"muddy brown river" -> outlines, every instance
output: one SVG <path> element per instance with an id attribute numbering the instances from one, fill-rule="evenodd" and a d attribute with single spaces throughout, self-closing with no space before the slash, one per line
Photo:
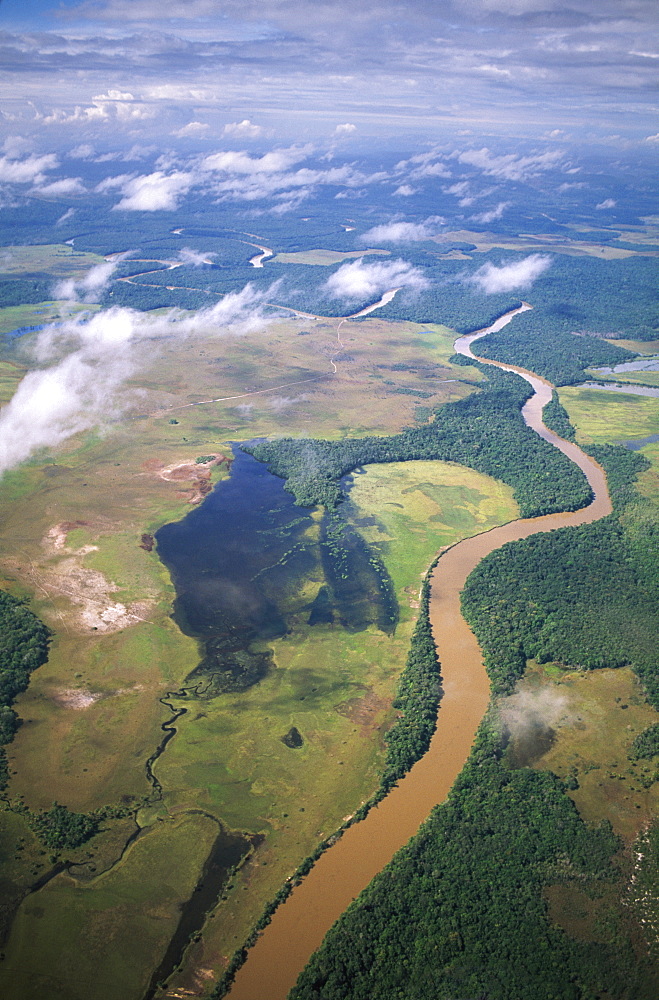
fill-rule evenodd
<path id="1" fill-rule="evenodd" d="M 521 410 L 527 425 L 562 451 L 584 471 L 595 496 L 591 505 L 578 511 L 515 521 L 457 543 L 442 555 L 432 576 L 430 617 L 441 666 L 443 691 L 436 732 L 427 753 L 364 820 L 348 829 L 339 841 L 321 856 L 309 874 L 276 911 L 269 926 L 260 935 L 228 994 L 232 1000 L 284 1000 L 303 968 L 337 918 L 402 846 L 415 834 L 434 806 L 443 801 L 469 755 L 476 731 L 489 703 L 489 684 L 478 643 L 460 613 L 460 593 L 470 573 L 484 557 L 507 542 L 528 537 L 534 533 L 594 522 L 612 511 L 603 469 L 579 448 L 550 432 L 541 421 L 542 408 L 551 398 L 552 386 L 543 379 L 520 368 L 479 359 L 524 377 L 536 391 Z M 492 326 L 456 340 L 455 351 L 473 358 L 471 344 L 488 333 L 496 331 L 529 306 L 525 304 L 499 318 Z"/>

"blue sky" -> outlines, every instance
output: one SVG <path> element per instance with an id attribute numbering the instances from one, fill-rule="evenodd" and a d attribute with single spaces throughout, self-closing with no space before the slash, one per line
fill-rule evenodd
<path id="1" fill-rule="evenodd" d="M 652 143 L 658 131 L 657 100 L 659 4 L 654 0 L 370 0 L 181 0 L 175 5 L 152 0 L 4 0 L 0 4 L 1 136 L 27 135 L 39 149 L 59 149 L 89 143 L 100 149 L 138 143 L 177 146 L 254 148 L 294 142 L 315 142 L 356 150 L 375 145 L 399 149 L 449 133 L 590 141 L 622 146 Z"/>

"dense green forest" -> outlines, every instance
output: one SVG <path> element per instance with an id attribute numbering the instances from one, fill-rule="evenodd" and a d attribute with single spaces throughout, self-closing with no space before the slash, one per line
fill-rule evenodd
<path id="1" fill-rule="evenodd" d="M 65 806 L 55 802 L 50 810 L 44 810 L 36 812 L 25 811 L 30 825 L 43 844 L 56 853 L 66 849 L 74 849 L 86 842 L 98 832 L 100 817 L 100 813 L 92 813 L 86 814 L 73 812 Z"/>
<path id="2" fill-rule="evenodd" d="M 551 253 L 551 265 L 536 281 L 528 295 L 540 320 L 533 328 L 539 337 L 548 337 L 552 348 L 556 334 L 593 333 L 603 336 L 648 340 L 659 337 L 659 310 L 656 299 L 656 273 L 654 260 L 646 257 L 634 257 L 622 260 L 600 260 L 585 256 L 569 256 Z M 413 298 L 398 295 L 377 313 L 383 318 L 443 323 L 464 333 L 486 326 L 489 313 L 494 318 L 516 304 L 514 297 L 503 293 L 487 294 L 476 290 L 470 280 L 479 267 L 486 263 L 499 267 L 524 259 L 529 252 L 505 252 L 494 250 L 488 253 L 475 255 L 472 261 L 442 260 L 423 270 L 431 286 Z M 405 251 L 404 258 L 416 264 L 415 256 Z M 515 319 L 516 326 L 523 317 Z"/>
<path id="3" fill-rule="evenodd" d="M 7 279 L 0 281 L 0 308 L 43 302 L 49 300 L 52 296 L 53 281 L 47 276 L 41 275 L 36 277 Z"/>
<path id="4" fill-rule="evenodd" d="M 441 676 L 429 615 L 430 584 L 427 576 L 422 587 L 419 614 L 412 637 L 405 669 L 402 673 L 393 706 L 400 711 L 401 716 L 386 735 L 387 751 L 381 784 L 381 788 L 386 791 L 410 770 L 414 763 L 422 757 L 428 748 L 436 727 L 437 713 L 441 692 L 440 684 Z"/>
<path id="5" fill-rule="evenodd" d="M 651 1000 L 659 986 L 656 973 L 634 953 L 629 936 L 611 913 L 608 930 L 595 941 L 576 940 L 547 922 L 543 887 L 558 883 L 600 894 L 619 874 L 609 861 L 618 845 L 608 826 L 590 830 L 582 821 L 558 779 L 548 772 L 509 769 L 500 759 L 501 738 L 484 723 L 471 756 L 445 804 L 436 808 L 421 830 L 345 912 L 306 967 L 289 1000 L 445 1000 L 457 997 L 484 1000 L 592 1000 L 604 996 L 621 1000 Z"/>
<path id="6" fill-rule="evenodd" d="M 369 437 L 336 441 L 286 438 L 244 447 L 259 460 L 270 463 L 271 472 L 287 480 L 286 487 L 301 505 L 320 504 L 332 509 L 343 498 L 339 482 L 342 476 L 364 464 L 422 459 L 438 459 L 460 463 L 497 478 L 512 486 L 523 517 L 529 517 L 557 511 L 578 509 L 590 501 L 591 491 L 584 476 L 573 463 L 523 424 L 520 409 L 532 391 L 527 383 L 515 376 L 486 366 L 480 366 L 487 378 L 482 391 L 438 410 L 432 422 L 389 437 Z"/>
<path id="7" fill-rule="evenodd" d="M 659 531 L 647 528 L 642 546 L 636 540 L 636 527 L 645 503 L 631 488 L 635 476 L 648 464 L 641 455 L 616 446 L 590 449 L 609 472 L 609 483 L 615 507 L 614 514 L 595 523 L 536 535 L 507 545 L 487 556 L 469 577 L 462 596 L 463 612 L 483 649 L 485 661 L 495 693 L 509 693 L 524 670 L 527 657 L 543 662 L 555 661 L 588 669 L 632 664 L 642 682 L 651 703 L 659 709 L 659 655 L 655 641 L 659 630 L 659 561 L 656 557 Z"/>
<path id="8" fill-rule="evenodd" d="M 579 336 L 561 327 L 555 316 L 539 308 L 519 315 L 514 322 L 474 345 L 474 353 L 495 360 L 515 364 L 541 375 L 556 385 L 577 384 L 584 381 L 584 369 L 597 366 L 613 366 L 634 359 L 635 354 L 620 347 L 594 336 Z"/>
<path id="9" fill-rule="evenodd" d="M 27 688 L 31 672 L 47 661 L 49 630 L 29 609 L 24 602 L 13 597 L 4 591 L 0 591 L 0 791 L 6 787 L 8 775 L 4 745 L 11 742 L 20 723 L 17 714 L 11 707 L 17 695 Z"/>
<path id="10" fill-rule="evenodd" d="M 596 941 L 576 940 L 548 923 L 542 887 L 553 884 L 575 885 L 597 896 L 619 876 L 609 861 L 617 846 L 608 828 L 587 829 L 559 781 L 551 773 L 511 769 L 502 757 L 506 736 L 486 720 L 470 758 L 447 801 L 339 920 L 303 973 L 290 1000 L 420 1000 L 479 997 L 485 1000 L 593 1000 L 597 997 L 638 1000 L 655 996 L 659 985 L 657 970 L 639 957 L 615 907 L 609 909 L 607 933 Z M 634 488 L 635 478 L 648 464 L 639 454 L 611 445 L 590 448 L 607 472 L 615 513 L 595 524 L 549 532 L 509 544 L 489 555 L 471 574 L 463 595 L 463 611 L 482 645 L 495 692 L 509 692 L 524 669 L 527 656 L 591 668 L 633 663 L 654 706 L 659 705 L 659 660 L 653 639 L 659 630 L 659 566 L 656 537 L 639 534 L 639 525 L 647 526 L 646 502 Z M 657 754 L 656 726 L 638 736 L 631 753 L 644 758 Z"/>
<path id="11" fill-rule="evenodd" d="M 574 428 L 570 422 L 569 416 L 567 412 L 560 402 L 557 392 L 554 389 L 551 401 L 544 406 L 542 413 L 542 420 L 546 427 L 563 438 L 569 441 L 575 441 L 576 436 Z"/>

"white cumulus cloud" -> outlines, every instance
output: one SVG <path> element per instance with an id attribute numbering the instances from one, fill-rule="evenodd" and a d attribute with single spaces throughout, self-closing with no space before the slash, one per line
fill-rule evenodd
<path id="1" fill-rule="evenodd" d="M 610 209 L 615 207 L 617 203 L 614 199 L 608 197 L 594 207 L 598 210 L 603 210 Z"/>
<path id="2" fill-rule="evenodd" d="M 563 158 L 563 153 L 558 150 L 549 150 L 542 152 L 519 156 L 515 154 L 508 154 L 498 155 L 491 153 L 487 146 L 477 150 L 470 150 L 457 154 L 459 162 L 474 166 L 489 176 L 511 181 L 525 181 L 557 166 Z"/>
<path id="3" fill-rule="evenodd" d="M 348 302 L 367 301 L 391 289 L 404 287 L 415 290 L 420 290 L 428 286 L 427 280 L 419 269 L 400 259 L 392 261 L 366 263 L 362 257 L 357 260 L 343 265 L 326 281 L 324 288 L 333 298 L 339 298 Z"/>
<path id="4" fill-rule="evenodd" d="M 196 121 L 190 121 L 184 126 L 172 132 L 174 136 L 181 138 L 192 136 L 199 136 L 207 133 L 210 128 L 209 124 Z"/>
<path id="5" fill-rule="evenodd" d="M 376 226 L 365 232 L 360 238 L 360 242 L 379 242 L 406 243 L 425 240 L 436 234 L 437 227 L 445 221 L 440 216 L 433 216 L 420 223 L 412 223 L 395 219 L 390 222 Z"/>
<path id="6" fill-rule="evenodd" d="M 43 180 L 45 171 L 52 170 L 60 165 L 56 154 L 45 154 L 43 155 L 33 155 L 20 159 L 8 156 L 0 156 L 0 183 L 37 183 Z"/>
<path id="7" fill-rule="evenodd" d="M 223 129 L 223 134 L 227 136 L 241 138 L 256 138 L 262 135 L 263 131 L 262 127 L 253 123 L 248 119 L 245 119 L 240 122 L 235 122 L 226 124 Z"/>
<path id="8" fill-rule="evenodd" d="M 516 261 L 499 267 L 487 262 L 473 274 L 463 279 L 465 283 L 473 284 L 486 294 L 491 294 L 526 289 L 530 288 L 537 278 L 550 267 L 552 260 L 549 255 L 533 254 L 520 261 Z"/>
<path id="9" fill-rule="evenodd" d="M 122 199 L 112 208 L 116 210 L 135 211 L 173 210 L 177 208 L 181 200 L 194 184 L 196 178 L 192 172 L 176 171 L 168 174 L 162 171 L 156 171 L 150 174 L 129 178 L 122 183 Z"/>
<path id="10" fill-rule="evenodd" d="M 46 184 L 40 183 L 33 189 L 31 193 L 48 196 L 54 196 L 56 197 L 85 194 L 86 190 L 81 178 L 62 178 Z"/>

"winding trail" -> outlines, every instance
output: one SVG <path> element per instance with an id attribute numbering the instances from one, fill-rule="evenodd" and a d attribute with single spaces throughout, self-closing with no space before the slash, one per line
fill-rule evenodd
<path id="1" fill-rule="evenodd" d="M 442 554 L 432 575 L 430 617 L 442 671 L 443 694 L 438 716 L 438 726 L 427 753 L 363 821 L 352 826 L 320 859 L 283 905 L 277 909 L 268 927 L 261 933 L 229 992 L 230 1000 L 284 1000 L 312 953 L 318 948 L 331 925 L 392 857 L 417 831 L 434 806 L 444 800 L 469 754 L 477 728 L 486 710 L 491 693 L 478 642 L 460 613 L 460 593 L 469 574 L 488 553 L 511 541 L 539 532 L 596 521 L 612 511 L 603 468 L 576 446 L 547 430 L 541 419 L 542 408 L 551 398 L 552 384 L 526 370 L 480 358 L 484 362 L 518 374 L 532 384 L 535 391 L 522 410 L 526 424 L 568 456 L 583 470 L 595 495 L 590 505 L 577 511 L 515 521 L 461 541 Z M 500 329 L 520 312 L 532 307 L 527 304 L 509 312 L 488 327 L 455 341 L 455 351 L 475 359 L 470 345 L 487 334 Z"/>

